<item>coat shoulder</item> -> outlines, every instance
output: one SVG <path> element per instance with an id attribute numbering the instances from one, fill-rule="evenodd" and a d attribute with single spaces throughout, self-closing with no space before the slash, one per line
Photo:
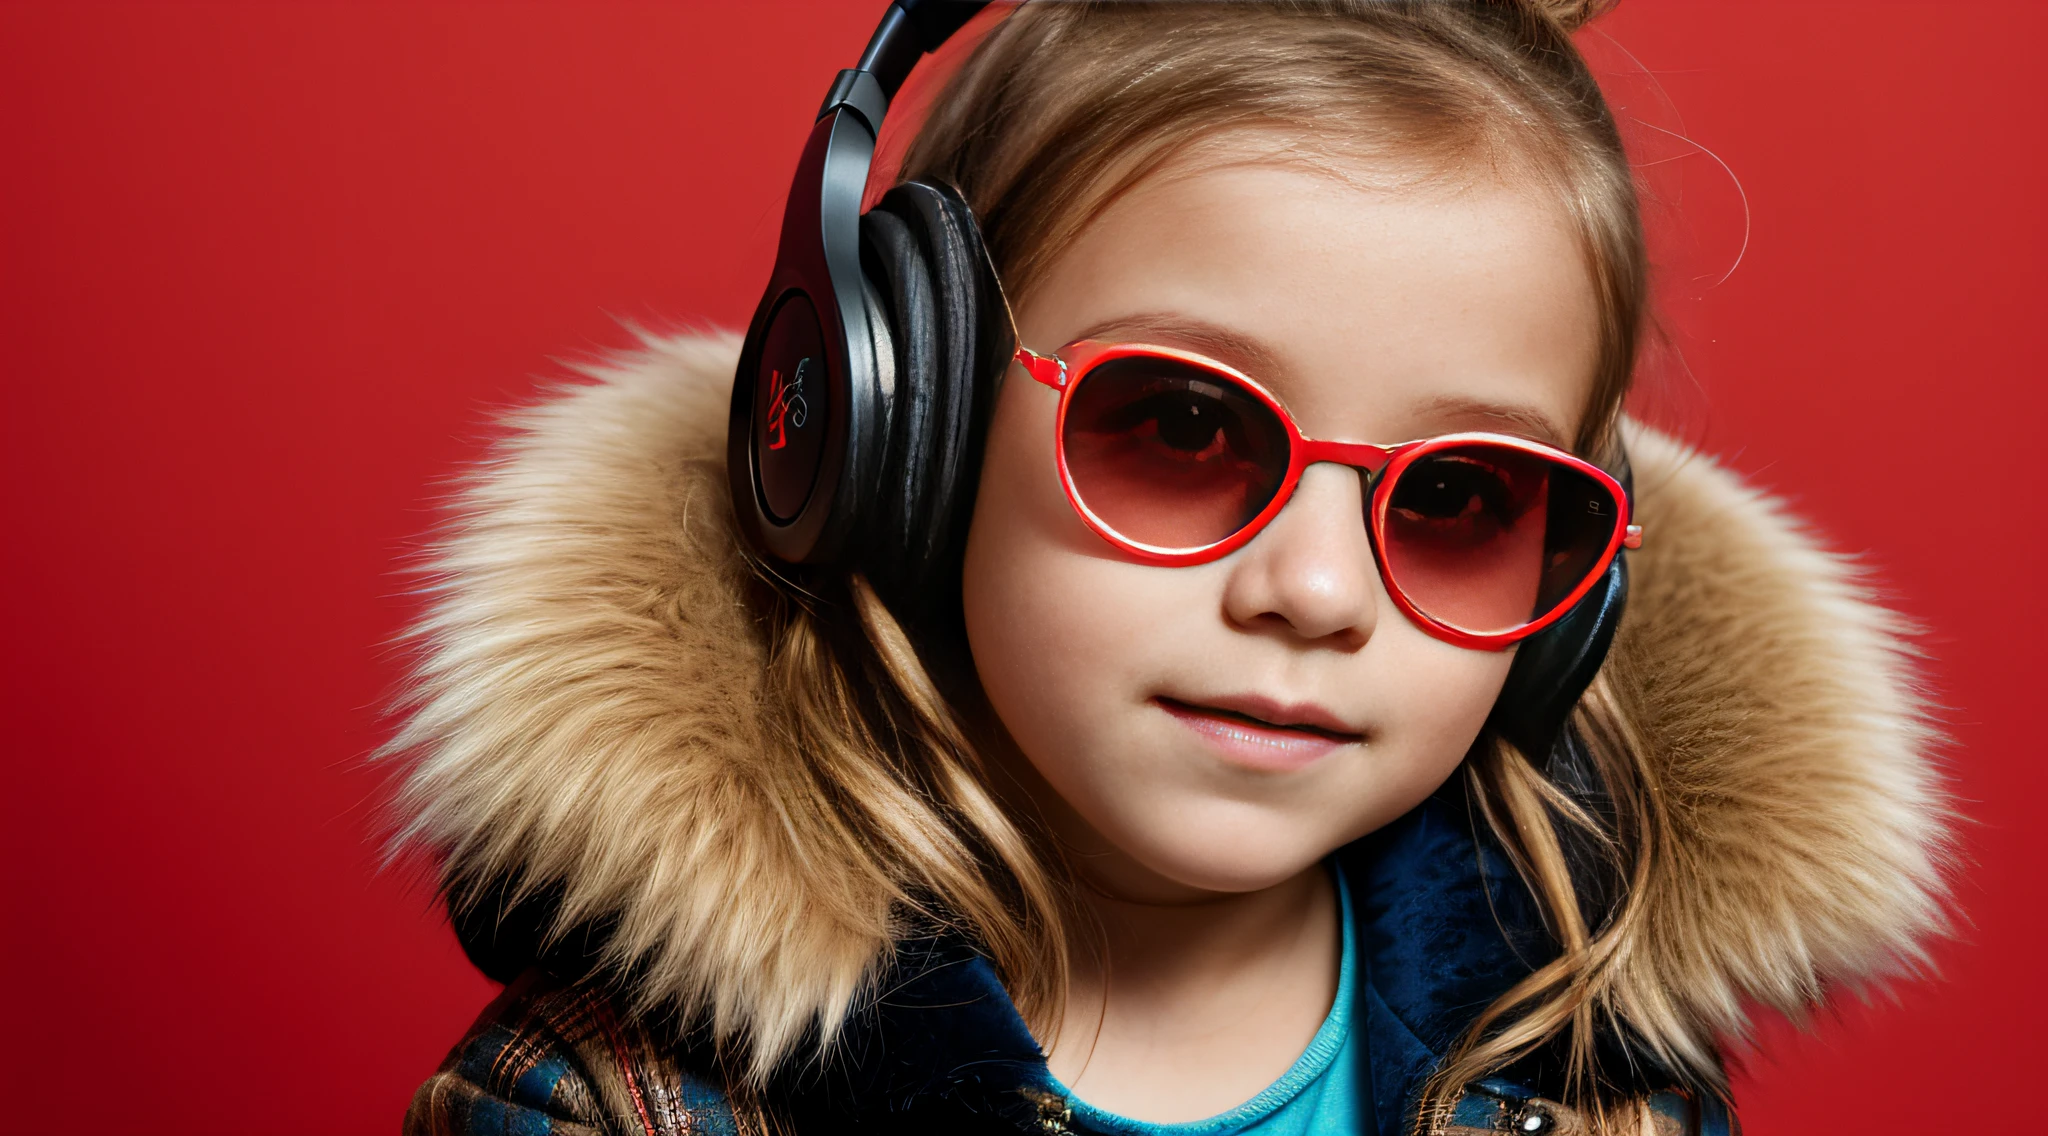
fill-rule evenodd
<path id="1" fill-rule="evenodd" d="M 726 1136 L 751 1136 L 761 1129 L 746 1118 L 717 1079 L 676 1059 L 674 1047 L 661 1045 L 604 990 L 585 984 L 567 984 L 535 968 L 518 977 L 479 1017 L 436 1072 L 417 1090 L 404 1121 L 404 1136 Z"/>

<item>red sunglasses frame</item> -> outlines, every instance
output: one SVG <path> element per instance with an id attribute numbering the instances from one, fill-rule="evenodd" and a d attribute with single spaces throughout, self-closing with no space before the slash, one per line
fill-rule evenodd
<path id="1" fill-rule="evenodd" d="M 1077 341 L 1048 356 L 1019 346 L 1013 358 L 1032 378 L 1060 393 L 1055 426 L 1056 458 L 1062 485 L 1071 506 L 1093 532 L 1134 559 L 1164 566 L 1187 566 L 1216 560 L 1247 544 L 1284 509 L 1306 468 L 1325 461 L 1366 471 L 1370 496 L 1367 526 L 1377 568 L 1387 592 L 1404 615 L 1428 633 L 1460 647 L 1500 650 L 1539 632 L 1561 618 L 1595 585 L 1620 549 L 1640 547 L 1641 527 L 1632 522 L 1632 501 L 1618 481 L 1598 467 L 1554 446 L 1510 435 L 1481 432 L 1462 432 L 1387 446 L 1306 438 L 1281 402 L 1256 381 L 1228 365 L 1192 352 L 1148 344 Z M 1073 393 L 1092 370 L 1111 360 L 1136 356 L 1166 358 L 1207 371 L 1248 391 L 1274 414 L 1285 430 L 1289 447 L 1288 468 L 1272 500 L 1251 520 L 1223 540 L 1194 549 L 1169 549 L 1127 539 L 1093 512 L 1077 490 L 1067 463 L 1064 428 Z M 1428 615 L 1411 600 L 1390 571 L 1384 550 L 1386 517 L 1391 487 L 1410 464 L 1441 450 L 1477 442 L 1514 449 L 1567 467 L 1601 484 L 1622 507 L 1599 560 L 1577 587 L 1542 617 L 1504 632 L 1476 632 Z"/>

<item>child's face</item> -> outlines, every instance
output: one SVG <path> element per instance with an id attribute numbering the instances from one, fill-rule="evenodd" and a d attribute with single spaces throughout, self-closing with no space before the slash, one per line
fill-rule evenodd
<path id="1" fill-rule="evenodd" d="M 1011 372 L 996 408 L 964 567 L 965 616 L 974 657 L 990 703 L 1029 764 L 1020 773 L 1091 880 L 1126 898 L 1172 900 L 1270 887 L 1412 808 L 1452 775 L 1502 687 L 1513 653 L 1458 648 L 1423 633 L 1393 606 L 1374 567 L 1358 474 L 1333 464 L 1310 467 L 1283 513 L 1240 551 L 1198 567 L 1157 567 L 1130 560 L 1085 528 L 1062 493 L 1053 455 L 1056 392 Z M 1274 390 L 1309 437 L 1387 444 L 1469 428 L 1521 434 L 1568 446 L 1589 396 L 1597 349 L 1597 310 L 1585 262 L 1562 211 L 1532 189 L 1503 187 L 1481 174 L 1399 189 L 1371 188 L 1369 167 L 1322 159 L 1318 166 L 1212 153 L 1151 177 L 1113 203 L 1051 269 L 1018 314 L 1023 343 L 1045 352 L 1082 337 L 1187 347 L 1234 365 Z M 1245 718 L 1319 723 L 1321 731 L 1262 726 Z"/>

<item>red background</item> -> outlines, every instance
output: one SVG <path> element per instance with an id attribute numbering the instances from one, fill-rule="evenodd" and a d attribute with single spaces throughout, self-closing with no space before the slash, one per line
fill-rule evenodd
<path id="1" fill-rule="evenodd" d="M 491 991 L 464 963 L 425 893 L 373 852 L 383 772 L 365 767 L 402 667 L 390 640 L 416 606 L 396 569 L 430 528 L 439 485 L 490 436 L 489 415 L 563 372 L 555 361 L 628 343 L 619 322 L 740 324 L 765 276 L 788 172 L 819 94 L 865 39 L 880 0 L 803 4 L 16 4 L 0 6 L 0 346 L 4 377 L 5 767 L 6 1131 L 392 1132 L 408 1097 Z M 2040 756 L 2042 349 L 2048 4 L 1630 0 L 1586 40 L 1626 106 L 1657 198 L 1658 257 L 1673 347 L 1653 364 L 1662 415 L 1791 498 L 1924 626 L 1929 679 L 1946 712 L 1954 784 L 1968 816 L 1958 938 L 1936 949 L 1942 975 L 1824 1015 L 1811 1034 L 1768 1028 L 1739 1085 L 1750 1130 L 1909 1133 L 2031 1122 L 2041 1056 L 2044 825 L 2029 822 L 2048 782 Z"/>

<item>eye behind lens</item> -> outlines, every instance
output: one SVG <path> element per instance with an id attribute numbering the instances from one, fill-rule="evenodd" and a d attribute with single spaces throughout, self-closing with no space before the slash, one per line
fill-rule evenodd
<path id="1" fill-rule="evenodd" d="M 1090 513 L 1124 540 L 1161 549 L 1197 549 L 1220 543 L 1252 520 L 1271 502 L 1285 476 L 1289 457 L 1287 431 L 1271 409 L 1242 386 L 1189 363 L 1155 356 L 1133 356 L 1106 361 L 1081 377 L 1069 401 L 1061 444 L 1071 482 Z"/>
<path id="2" fill-rule="evenodd" d="M 1505 634 L 1546 617 L 1595 571 L 1613 530 L 1615 501 L 1600 484 L 1564 463 L 1511 446 L 1475 443 L 1432 452 L 1407 464 L 1389 487 L 1381 527 L 1381 551 L 1393 586 L 1431 620 L 1474 634 Z"/>
<path id="3" fill-rule="evenodd" d="M 1217 452 L 1227 443 L 1228 426 L 1234 425 L 1228 407 L 1219 400 L 1191 390 L 1183 390 L 1155 396 L 1138 405 L 1157 425 L 1157 434 L 1163 444 L 1174 450 L 1199 454 Z"/>
<path id="4" fill-rule="evenodd" d="M 1528 509 L 1529 488 L 1508 471 L 1470 454 L 1448 454 L 1414 463 L 1400 475 L 1389 506 L 1414 522 L 1447 526 L 1455 522 L 1468 528 L 1482 524 L 1511 525 Z"/>

